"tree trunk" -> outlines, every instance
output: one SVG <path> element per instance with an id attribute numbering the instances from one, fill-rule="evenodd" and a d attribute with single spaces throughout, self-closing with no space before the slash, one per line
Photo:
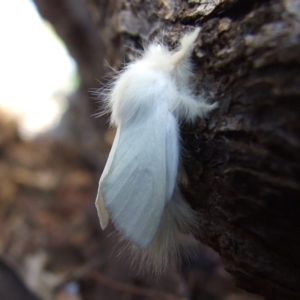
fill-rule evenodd
<path id="1" fill-rule="evenodd" d="M 184 162 L 189 181 L 184 190 L 187 199 L 200 215 L 199 238 L 219 252 L 227 270 L 231 273 L 236 285 L 248 291 L 262 295 L 269 299 L 300 299 L 300 199 L 299 195 L 300 161 L 300 127 L 299 122 L 300 96 L 300 2 L 296 0 L 249 1 L 243 0 L 191 0 L 187 1 L 173 0 L 140 1 L 136 0 L 111 1 L 106 7 L 98 0 L 85 0 L 95 21 L 100 35 L 108 44 L 108 62 L 119 68 L 125 55 L 127 62 L 136 56 L 130 47 L 140 48 L 141 39 L 163 34 L 166 42 L 173 48 L 181 34 L 189 27 L 202 26 L 193 58 L 199 90 L 209 98 L 219 102 L 220 107 L 207 122 L 200 122 L 193 126 L 182 126 L 183 145 L 186 150 Z"/>

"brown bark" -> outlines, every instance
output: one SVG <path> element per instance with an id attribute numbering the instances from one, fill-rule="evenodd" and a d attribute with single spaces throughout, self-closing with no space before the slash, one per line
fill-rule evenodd
<path id="1" fill-rule="evenodd" d="M 95 21 L 99 33 L 108 43 L 110 64 L 120 68 L 124 55 L 129 62 L 135 55 L 129 48 L 118 48 L 124 45 L 139 48 L 141 39 L 159 34 L 164 28 L 164 36 L 170 47 L 174 46 L 180 34 L 188 27 L 201 26 L 202 28 L 195 51 L 194 59 L 199 90 L 203 90 L 209 98 L 220 103 L 220 107 L 207 122 L 200 122 L 193 126 L 183 126 L 182 133 L 185 149 L 184 162 L 190 182 L 184 190 L 187 199 L 202 217 L 199 226 L 199 238 L 219 252 L 227 270 L 231 273 L 236 285 L 248 291 L 263 295 L 268 299 L 300 299 L 300 240 L 299 236 L 300 214 L 300 150 L 299 100 L 300 72 L 299 66 L 300 52 L 300 6 L 298 0 L 243 1 L 230 0 L 202 1 L 159 0 L 153 1 L 122 0 L 110 2 L 103 14 L 103 2 L 96 0 L 85 0 Z"/>

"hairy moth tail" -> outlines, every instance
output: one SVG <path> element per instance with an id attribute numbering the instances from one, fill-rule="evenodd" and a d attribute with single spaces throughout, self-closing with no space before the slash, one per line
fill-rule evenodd
<path id="1" fill-rule="evenodd" d="M 160 274 L 164 272 L 169 268 L 174 268 L 179 261 L 181 254 L 187 255 L 191 252 L 188 245 L 181 242 L 181 238 L 182 234 L 192 234 L 197 223 L 197 219 L 196 214 L 184 200 L 177 187 L 171 199 L 166 205 L 157 235 L 150 245 L 146 248 L 140 248 L 128 242 L 127 247 L 130 248 L 132 257 L 132 262 L 134 266 L 138 266 L 139 271 L 150 271 L 156 274 Z"/>

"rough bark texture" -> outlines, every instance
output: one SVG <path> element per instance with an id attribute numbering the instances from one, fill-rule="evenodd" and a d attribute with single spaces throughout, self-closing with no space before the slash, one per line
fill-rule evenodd
<path id="1" fill-rule="evenodd" d="M 190 182 L 184 190 L 187 199 L 202 217 L 199 226 L 199 238 L 219 252 L 227 270 L 231 273 L 236 285 L 248 291 L 263 295 L 268 299 L 300 299 L 300 235 L 300 196 L 300 127 L 299 123 L 300 67 L 300 3 L 296 0 L 278 0 L 262 1 L 230 0 L 200 1 L 161 0 L 149 1 L 127 0 L 111 1 L 108 5 L 99 0 L 85 0 L 89 8 L 101 37 L 107 44 L 107 59 L 112 66 L 119 68 L 124 57 L 129 61 L 134 58 L 134 52 L 122 45 L 139 48 L 141 39 L 163 34 L 170 47 L 174 47 L 178 38 L 188 27 L 201 26 L 202 30 L 199 36 L 194 55 L 195 71 L 198 82 L 199 92 L 205 92 L 209 99 L 220 102 L 220 107 L 207 122 L 200 122 L 193 126 L 183 126 L 182 133 L 185 149 L 184 162 Z"/>

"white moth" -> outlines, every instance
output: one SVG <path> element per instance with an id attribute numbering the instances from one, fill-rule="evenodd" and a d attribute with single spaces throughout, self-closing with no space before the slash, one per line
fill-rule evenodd
<path id="1" fill-rule="evenodd" d="M 180 244 L 178 238 L 179 233 L 191 233 L 196 224 L 195 213 L 184 200 L 181 195 L 177 183 L 178 171 L 180 164 L 180 141 L 178 124 L 180 120 L 193 121 L 198 117 L 205 118 L 218 104 L 207 104 L 204 99 L 197 99 L 193 92 L 194 88 L 190 81 L 193 74 L 190 59 L 199 30 L 199 28 L 184 36 L 180 41 L 181 46 L 179 51 L 172 52 L 160 44 L 151 44 L 141 58 L 127 66 L 112 85 L 107 96 L 108 106 L 111 111 L 111 122 L 117 129 L 116 136 L 107 162 L 100 180 L 96 204 L 102 229 L 106 227 L 111 219 L 117 229 L 130 243 L 134 259 L 140 260 L 140 268 L 148 268 L 158 273 L 175 264 L 178 258 Z"/>

